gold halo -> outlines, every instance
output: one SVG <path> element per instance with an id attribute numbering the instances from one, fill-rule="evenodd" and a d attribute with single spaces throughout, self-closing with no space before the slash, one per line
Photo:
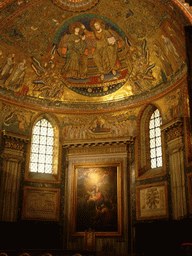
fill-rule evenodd
<path id="1" fill-rule="evenodd" d="M 74 22 L 70 24 L 69 27 L 69 31 L 72 35 L 74 33 L 74 29 L 77 27 L 80 28 L 79 34 L 82 34 L 83 32 L 83 30 L 81 26 L 82 26 L 82 23 L 80 22 Z"/>
<path id="2" fill-rule="evenodd" d="M 105 29 L 105 23 L 102 19 L 98 18 L 93 18 L 90 23 L 90 26 L 93 31 L 96 31 L 94 24 L 97 23 L 99 23 L 102 29 Z"/>

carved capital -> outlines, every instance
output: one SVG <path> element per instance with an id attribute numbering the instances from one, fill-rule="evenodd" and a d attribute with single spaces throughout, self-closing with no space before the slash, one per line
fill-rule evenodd
<path id="1" fill-rule="evenodd" d="M 167 131 L 166 136 L 167 134 L 167 142 L 168 142 L 175 139 L 176 138 L 181 137 L 182 135 L 182 126 L 176 126 L 178 127 L 173 127 L 172 129 Z"/>
<path id="2" fill-rule="evenodd" d="M 17 150 L 22 151 L 24 151 L 24 144 L 30 139 L 26 136 L 25 136 L 17 134 L 4 130 L 2 131 L 5 142 L 4 148 Z"/>
<path id="3" fill-rule="evenodd" d="M 4 147 L 7 148 L 13 149 L 16 150 L 23 151 L 24 149 L 24 144 L 23 142 L 7 139 L 6 138 Z"/>
<path id="4" fill-rule="evenodd" d="M 182 136 L 183 134 L 183 120 L 180 118 L 178 118 L 166 124 L 161 127 L 162 131 L 166 134 L 166 138 L 167 142 L 171 141 Z"/>

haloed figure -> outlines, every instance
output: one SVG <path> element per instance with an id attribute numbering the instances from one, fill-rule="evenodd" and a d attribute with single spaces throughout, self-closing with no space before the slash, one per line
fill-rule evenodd
<path id="1" fill-rule="evenodd" d="M 3 67 L 0 71 L 0 82 L 2 79 L 3 83 L 5 83 L 7 79 L 8 79 L 11 74 L 12 73 L 15 62 L 14 61 L 15 54 L 9 54 L 7 58 L 7 60 L 4 66 Z"/>
<path id="2" fill-rule="evenodd" d="M 117 70 L 122 67 L 118 58 L 118 44 L 116 38 L 114 37 L 111 29 L 105 29 L 105 22 L 98 18 L 95 18 L 91 20 L 90 25 L 91 29 L 93 30 L 94 36 L 96 40 L 96 48 L 93 54 L 93 58 L 101 75 L 100 74 L 100 79 L 104 81 L 104 74 L 107 74 L 111 72 L 114 76 L 117 74 Z"/>
<path id="3" fill-rule="evenodd" d="M 68 39 L 67 41 L 67 45 L 66 60 L 65 64 L 62 69 L 62 74 L 67 77 L 78 79 L 82 79 L 86 78 L 87 72 L 87 56 L 85 55 L 86 45 L 85 40 L 85 36 L 86 35 L 82 36 L 83 30 L 81 27 L 83 25 L 79 22 L 73 22 L 69 27 L 70 34 Z"/>
<path id="4" fill-rule="evenodd" d="M 13 74 L 12 75 L 9 82 L 8 87 L 12 89 L 16 89 L 16 90 L 22 85 L 24 78 L 25 74 L 25 70 L 26 66 L 25 68 L 26 61 L 24 58 L 23 61 L 20 63 L 19 64 L 17 68 Z"/>

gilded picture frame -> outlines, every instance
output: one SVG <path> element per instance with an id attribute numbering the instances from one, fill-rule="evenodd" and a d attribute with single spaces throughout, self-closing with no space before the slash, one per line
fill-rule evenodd
<path id="1" fill-rule="evenodd" d="M 168 213 L 168 209 L 167 188 L 167 183 L 168 182 L 164 181 L 163 182 L 153 183 L 154 184 L 141 185 L 136 187 L 136 216 L 137 220 L 150 219 L 162 218 L 166 218 L 169 216 Z"/>
<path id="2" fill-rule="evenodd" d="M 188 187 L 189 201 L 189 206 L 190 214 L 192 214 L 192 173 L 188 173 L 187 175 L 188 183 Z"/>
<path id="3" fill-rule="evenodd" d="M 39 220 L 44 220 L 59 221 L 60 205 L 60 191 L 59 189 L 51 188 L 38 188 L 26 186 L 25 185 L 24 190 L 23 208 L 22 213 L 22 219 L 29 220 L 34 220 L 32 219 Z"/>
<path id="4" fill-rule="evenodd" d="M 123 209 L 122 202 L 122 164 L 120 162 L 116 163 L 78 164 L 73 166 L 72 198 L 71 213 L 71 236 L 84 236 L 85 232 L 90 229 L 94 230 L 95 236 L 122 236 L 122 213 Z"/>

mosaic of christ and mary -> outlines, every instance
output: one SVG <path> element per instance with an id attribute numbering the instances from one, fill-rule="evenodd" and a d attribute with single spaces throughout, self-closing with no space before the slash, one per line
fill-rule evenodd
<path id="1" fill-rule="evenodd" d="M 58 47 L 58 51 L 60 55 L 66 56 L 65 63 L 62 68 L 61 72 L 64 77 L 75 79 L 85 79 L 89 76 L 93 75 L 98 74 L 100 81 L 104 80 L 105 76 L 110 74 L 111 77 L 118 77 L 118 72 L 122 67 L 118 55 L 118 50 L 122 47 L 124 43 L 122 39 L 117 32 L 110 28 L 106 29 L 106 24 L 102 19 L 98 18 L 93 18 L 90 22 L 88 30 L 84 24 L 78 21 L 74 22 L 69 25 L 69 33 L 64 35 L 59 43 Z"/>

